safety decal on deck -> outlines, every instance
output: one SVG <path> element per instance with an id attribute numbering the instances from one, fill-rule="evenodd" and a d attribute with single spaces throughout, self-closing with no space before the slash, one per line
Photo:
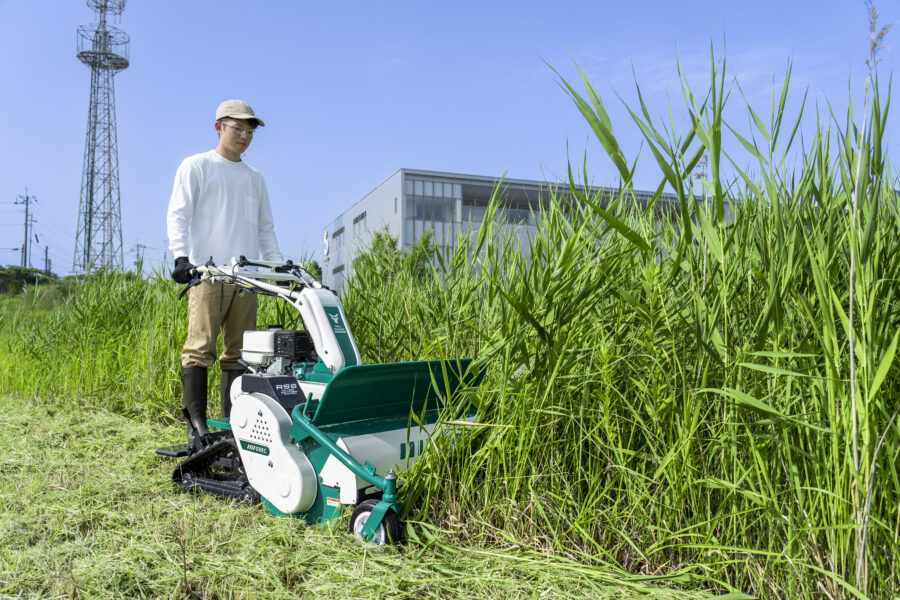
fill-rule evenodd
<path id="1" fill-rule="evenodd" d="M 339 498 L 332 498 L 328 497 L 327 499 L 326 497 L 326 505 L 337 508 L 336 507 L 340 506 L 340 502 Z"/>

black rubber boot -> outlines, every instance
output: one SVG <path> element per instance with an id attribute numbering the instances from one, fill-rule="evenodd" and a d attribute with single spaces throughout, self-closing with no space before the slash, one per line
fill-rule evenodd
<path id="1" fill-rule="evenodd" d="M 193 367 L 182 367 L 181 372 L 183 405 L 188 417 L 188 444 L 192 447 L 197 447 L 199 440 L 195 439 L 197 435 L 201 436 L 209 433 L 206 423 L 207 415 L 207 367 L 191 366 Z"/>
<path id="2" fill-rule="evenodd" d="M 223 370 L 221 376 L 221 408 L 223 417 L 230 417 L 231 405 L 231 397 L 230 392 L 232 384 L 238 377 L 244 374 L 244 370 L 239 369 L 237 370 Z"/>

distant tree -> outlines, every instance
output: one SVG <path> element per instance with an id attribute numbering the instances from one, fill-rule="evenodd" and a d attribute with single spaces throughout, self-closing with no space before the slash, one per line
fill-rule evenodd
<path id="1" fill-rule="evenodd" d="M 17 293 L 22 291 L 25 286 L 57 281 L 58 277 L 52 273 L 48 273 L 39 269 L 16 266 L 0 266 L 0 293 Z"/>
<path id="2" fill-rule="evenodd" d="M 406 271 L 415 278 L 422 279 L 430 270 L 438 250 L 433 243 L 433 234 L 430 229 L 424 232 L 405 252 L 400 249 L 398 239 L 390 234 L 387 227 L 375 232 L 368 247 L 355 257 L 353 264 L 354 274 L 376 274 L 382 277 L 389 277 L 402 271 Z"/>
<path id="3" fill-rule="evenodd" d="M 317 280 L 321 281 L 322 277 L 322 268 L 316 260 L 308 260 L 304 265 L 304 269 Z"/>

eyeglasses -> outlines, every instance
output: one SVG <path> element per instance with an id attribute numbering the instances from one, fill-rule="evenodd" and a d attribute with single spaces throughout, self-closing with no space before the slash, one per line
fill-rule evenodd
<path id="1" fill-rule="evenodd" d="M 254 133 L 254 129 L 245 129 L 234 124 L 230 122 L 220 121 L 222 124 L 232 128 L 235 131 L 236 135 L 245 135 L 248 137 L 253 137 Z"/>

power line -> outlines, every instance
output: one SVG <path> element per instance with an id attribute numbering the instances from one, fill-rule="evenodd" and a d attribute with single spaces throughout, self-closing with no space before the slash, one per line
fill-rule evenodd
<path id="1" fill-rule="evenodd" d="M 65 235 L 68 239 L 74 240 L 74 232 L 72 232 L 70 224 L 64 224 L 56 220 L 55 213 L 50 212 L 43 204 L 38 204 L 36 207 L 36 212 L 40 214 L 41 218 L 44 223 L 48 223 L 55 226 L 60 232 L 66 232 Z"/>
<path id="2" fill-rule="evenodd" d="M 46 235 L 51 236 L 56 243 L 70 247 L 72 246 L 74 239 L 70 231 L 61 230 L 59 226 L 50 222 L 45 221 L 42 219 L 39 229 Z"/>

